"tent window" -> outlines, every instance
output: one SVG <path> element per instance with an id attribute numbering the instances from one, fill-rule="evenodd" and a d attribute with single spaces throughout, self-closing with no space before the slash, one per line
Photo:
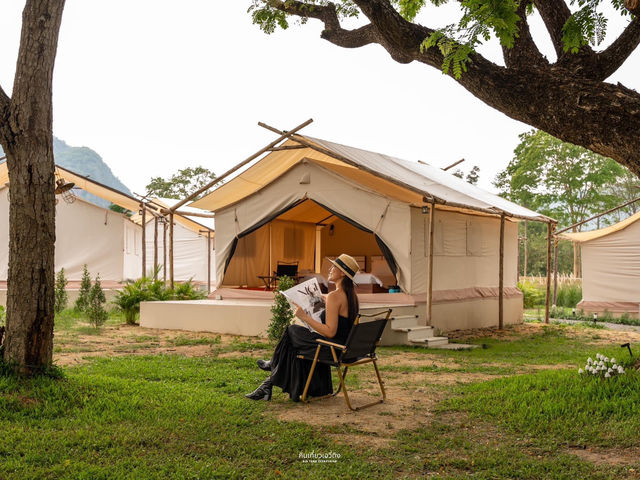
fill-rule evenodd
<path id="1" fill-rule="evenodd" d="M 137 231 L 134 231 L 133 242 L 134 245 L 133 246 L 134 255 L 138 255 L 139 253 L 139 236 Z"/>

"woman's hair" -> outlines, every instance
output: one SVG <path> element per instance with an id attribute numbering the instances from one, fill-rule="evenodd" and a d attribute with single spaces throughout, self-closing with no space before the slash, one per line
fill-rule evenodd
<path id="1" fill-rule="evenodd" d="M 354 284 L 350 277 L 345 275 L 342 279 L 341 286 L 346 295 L 348 304 L 348 318 L 353 321 L 357 315 L 359 311 L 359 304 L 357 296 L 355 292 Z"/>

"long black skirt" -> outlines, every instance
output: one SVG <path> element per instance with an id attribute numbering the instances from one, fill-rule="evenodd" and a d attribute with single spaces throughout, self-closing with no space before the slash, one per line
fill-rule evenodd
<path id="1" fill-rule="evenodd" d="M 279 387 L 295 401 L 299 401 L 304 389 L 312 363 L 312 361 L 297 358 L 298 354 L 314 356 L 318 344 L 315 339 L 325 337 L 309 330 L 305 327 L 297 325 L 291 325 L 286 330 L 275 349 L 271 362 L 271 379 L 274 385 Z M 333 393 L 330 366 L 318 363 L 315 368 L 308 392 L 309 396 L 317 397 Z M 331 354 L 329 348 L 322 348 L 321 353 L 322 358 L 330 358 Z"/>

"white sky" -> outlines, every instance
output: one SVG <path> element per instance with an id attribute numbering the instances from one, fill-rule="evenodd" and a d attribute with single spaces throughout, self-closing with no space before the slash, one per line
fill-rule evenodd
<path id="1" fill-rule="evenodd" d="M 321 24 L 315 21 L 267 36 L 252 24 L 247 9 L 251 0 L 134 0 L 67 0 L 59 43 L 54 82 L 54 134 L 72 146 L 88 146 L 99 153 L 117 176 L 135 192 L 140 194 L 152 176 L 165 177 L 186 166 L 204 165 L 220 174 L 272 141 L 276 135 L 257 126 L 258 120 L 288 130 L 311 117 L 315 121 L 300 133 L 412 160 L 422 160 L 441 167 L 465 157 L 464 170 L 480 165 L 480 186 L 489 189 L 496 173 L 507 165 L 518 142 L 518 134 L 530 129 L 485 105 L 437 70 L 418 63 L 396 64 L 379 45 L 350 50 L 343 49 L 320 39 Z M 1 0 L 0 5 L 0 84 L 10 94 L 14 74 L 24 0 Z M 612 79 L 637 90 L 640 55 L 637 51 Z M 455 6 L 448 6 L 422 14 L 420 22 L 433 28 L 456 20 Z M 611 20 L 607 44 L 615 37 L 626 20 Z M 550 45 L 538 27 L 533 33 L 544 40 L 545 53 L 552 55 Z M 495 44 L 481 51 L 495 60 L 499 58 Z"/>

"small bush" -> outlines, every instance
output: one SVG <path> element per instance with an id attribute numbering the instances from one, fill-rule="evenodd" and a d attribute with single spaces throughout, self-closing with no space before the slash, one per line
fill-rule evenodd
<path id="1" fill-rule="evenodd" d="M 89 304 L 89 299 L 91 287 L 91 278 L 88 271 L 86 263 L 83 267 L 83 273 L 78 297 L 75 303 L 76 310 L 83 312 L 85 311 Z"/>
<path id="2" fill-rule="evenodd" d="M 66 289 L 67 281 L 64 273 L 64 269 L 63 267 L 56 276 L 55 285 L 55 296 L 54 307 L 55 313 L 59 313 L 63 310 L 67 308 L 68 300 L 68 295 Z"/>
<path id="3" fill-rule="evenodd" d="M 113 302 L 125 315 L 125 321 L 129 324 L 136 324 L 136 319 L 140 311 L 140 303 L 144 301 L 189 300 L 206 298 L 205 294 L 197 289 L 190 280 L 179 284 L 172 290 L 166 287 L 163 281 L 153 278 L 147 277 L 143 277 L 135 281 L 130 281 L 124 286 L 122 290 L 117 292 Z"/>
<path id="4" fill-rule="evenodd" d="M 563 285 L 559 285 L 556 297 L 556 305 L 571 308 L 575 308 L 582 298 L 582 289 L 580 285 L 574 284 L 567 284 Z"/>
<path id="5" fill-rule="evenodd" d="M 86 308 L 86 312 L 90 323 L 96 328 L 98 328 L 104 324 L 108 317 L 108 312 L 105 310 L 104 305 L 106 301 L 105 295 L 101 287 L 99 276 L 97 276 L 95 282 L 90 291 L 89 299 L 89 303 Z"/>
<path id="6" fill-rule="evenodd" d="M 178 300 L 194 300 L 206 298 L 206 294 L 198 289 L 196 286 L 194 286 L 191 279 L 186 282 L 176 285 L 172 293 L 172 298 Z"/>
<path id="7" fill-rule="evenodd" d="M 527 281 L 522 282 L 518 282 L 517 286 L 523 293 L 523 307 L 526 309 L 534 308 L 544 302 L 544 292 L 538 289 L 535 284 Z"/>
<path id="8" fill-rule="evenodd" d="M 279 292 L 286 290 L 294 286 L 295 282 L 291 277 L 284 276 L 279 279 L 278 291 L 275 294 L 274 299 L 274 303 L 271 309 L 272 317 L 267 331 L 269 339 L 274 342 L 280 339 L 295 316 L 286 297 Z"/>

